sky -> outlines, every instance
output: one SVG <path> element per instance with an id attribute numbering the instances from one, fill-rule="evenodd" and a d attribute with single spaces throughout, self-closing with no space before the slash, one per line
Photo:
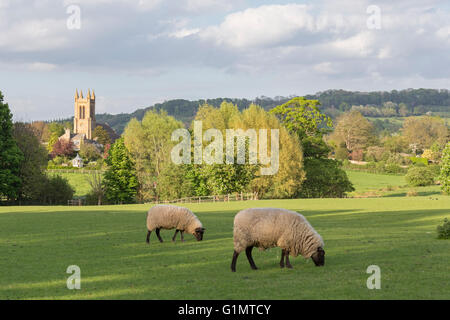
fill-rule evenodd
<path id="1" fill-rule="evenodd" d="M 16 121 L 50 120 L 72 117 L 75 90 L 96 90 L 96 113 L 126 113 L 167 100 L 180 98 L 192 100 L 223 97 L 252 99 L 263 95 L 268 97 L 311 94 L 330 89 L 372 91 L 414 88 L 450 89 L 450 6 L 448 1 L 428 0 L 391 1 L 381 0 L 340 1 L 326 0 L 306 1 L 242 0 L 0 0 L 0 90 L 10 107 Z"/>

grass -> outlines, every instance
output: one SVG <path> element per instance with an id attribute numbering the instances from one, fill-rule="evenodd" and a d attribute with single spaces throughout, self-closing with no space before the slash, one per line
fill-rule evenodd
<path id="1" fill-rule="evenodd" d="M 88 182 L 89 174 L 87 173 L 80 173 L 76 172 L 72 173 L 61 172 L 63 173 L 55 172 L 53 171 L 48 174 L 55 175 L 57 174 L 67 179 L 69 183 L 75 191 L 74 197 L 80 197 L 85 196 L 90 192 L 91 188 Z"/>
<path id="2" fill-rule="evenodd" d="M 348 176 L 350 180 L 353 184 L 356 192 L 363 192 L 382 189 L 382 188 L 386 188 L 389 186 L 394 187 L 398 187 L 406 185 L 405 177 L 396 175 L 380 174 L 371 173 L 360 171 L 356 171 L 346 170 Z"/>
<path id="3" fill-rule="evenodd" d="M 439 186 L 432 186 L 411 188 L 407 184 L 404 176 L 371 173 L 360 171 L 345 170 L 350 180 L 354 184 L 355 191 L 349 193 L 348 196 L 357 198 L 362 197 L 404 197 L 413 191 L 417 192 L 417 195 L 422 196 L 436 196 L 442 193 Z"/>
<path id="4" fill-rule="evenodd" d="M 207 230 L 203 242 L 196 242 L 193 236 L 187 234 L 185 243 L 169 241 L 174 231 L 162 231 L 161 235 L 166 241 L 160 244 L 153 233 L 150 246 L 145 243 L 145 213 L 150 205 L 133 205 L 94 207 L 0 207 L 0 299 L 450 299 L 448 269 L 450 258 L 450 242 L 436 239 L 436 226 L 450 215 L 450 196 L 438 196 L 432 199 L 428 197 L 347 199 L 271 200 L 224 203 L 187 204 L 199 216 Z M 312 261 L 299 257 L 291 259 L 294 269 L 279 269 L 280 250 L 276 248 L 265 251 L 254 250 L 254 258 L 259 270 L 251 270 L 244 253 L 238 258 L 236 274 L 229 270 L 233 250 L 232 231 L 233 218 L 238 209 L 270 206 L 297 210 L 304 214 L 325 240 L 326 260 L 325 267 L 317 268 Z M 366 286 L 367 275 L 366 270 L 369 265 L 378 265 L 381 269 L 381 290 L 369 290 Z M 78 265 L 81 269 L 81 290 L 67 290 L 66 285 L 68 265 Z"/>

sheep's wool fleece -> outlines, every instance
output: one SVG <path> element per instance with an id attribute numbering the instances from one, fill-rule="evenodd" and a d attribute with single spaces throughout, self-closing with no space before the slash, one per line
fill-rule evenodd
<path id="1" fill-rule="evenodd" d="M 189 233 L 194 233 L 196 228 L 201 228 L 202 224 L 196 216 L 196 215 L 186 208 L 170 205 L 156 205 L 149 210 L 147 214 L 147 229 L 151 231 L 155 230 L 156 228 L 167 229 L 172 229 L 183 230 Z"/>
<path id="2" fill-rule="evenodd" d="M 239 253 L 243 251 L 249 246 L 254 246 L 263 249 L 274 247 L 279 247 L 283 249 L 289 250 L 291 255 L 296 256 L 300 254 L 306 258 L 310 258 L 313 253 L 316 252 L 318 247 L 323 247 L 324 243 L 320 235 L 316 232 L 303 215 L 296 212 L 284 209 L 274 208 L 251 208 L 240 211 L 235 217 L 234 222 L 234 249 Z"/>

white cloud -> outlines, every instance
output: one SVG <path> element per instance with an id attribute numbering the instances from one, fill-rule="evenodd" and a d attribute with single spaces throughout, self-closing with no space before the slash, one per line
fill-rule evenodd
<path id="1" fill-rule="evenodd" d="M 215 41 L 219 46 L 223 44 L 233 47 L 252 47 L 265 46 L 280 43 L 293 37 L 295 33 L 301 30 L 305 30 L 310 32 L 314 32 L 314 24 L 313 17 L 308 13 L 309 5 L 290 4 L 288 5 L 266 5 L 255 8 L 250 8 L 243 11 L 233 13 L 225 17 L 225 21 L 218 26 L 212 26 L 207 28 L 200 34 L 203 39 L 211 40 Z"/>
<path id="2" fill-rule="evenodd" d="M 173 32 L 169 33 L 169 37 L 178 38 L 182 38 L 196 34 L 201 30 L 199 28 L 195 28 L 191 29 L 183 28 L 184 29 L 177 30 Z"/>
<path id="3" fill-rule="evenodd" d="M 3 29 L 0 35 L 0 49 L 8 51 L 36 51 L 54 49 L 62 47 L 68 43 L 67 35 L 66 20 L 46 19 L 41 20 L 35 19 L 33 20 L 21 21 L 10 26 L 6 29 Z"/>

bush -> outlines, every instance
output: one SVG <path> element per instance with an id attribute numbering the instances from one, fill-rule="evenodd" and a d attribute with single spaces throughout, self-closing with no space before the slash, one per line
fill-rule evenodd
<path id="1" fill-rule="evenodd" d="M 414 165 L 423 165 L 427 166 L 428 164 L 428 159 L 419 157 L 411 157 L 409 158 Z"/>
<path id="2" fill-rule="evenodd" d="M 450 221 L 446 218 L 445 217 L 443 225 L 438 225 L 437 228 L 438 239 L 449 239 L 450 237 Z"/>
<path id="3" fill-rule="evenodd" d="M 54 205 L 66 205 L 68 200 L 72 199 L 74 194 L 74 190 L 69 184 L 67 179 L 62 177 L 58 175 L 48 177 L 44 187 L 42 191 L 42 197 L 43 203 Z"/>
<path id="4" fill-rule="evenodd" d="M 433 172 L 430 168 L 426 167 L 424 167 L 412 166 L 408 171 L 405 177 L 407 182 L 410 186 L 428 186 L 434 184 L 434 176 Z"/>
<path id="5" fill-rule="evenodd" d="M 418 194 L 416 190 L 409 190 L 406 195 L 408 197 L 413 197 L 418 196 Z"/>
<path id="6" fill-rule="evenodd" d="M 447 194 L 450 194 L 450 142 L 448 142 L 442 154 L 441 167 L 440 175 L 439 178 L 441 186 L 442 191 Z"/>
<path id="7" fill-rule="evenodd" d="M 345 197 L 347 192 L 353 191 L 355 190 L 346 173 L 341 167 L 340 162 L 332 159 L 305 159 L 305 163 L 306 179 L 302 186 L 302 189 L 298 195 L 303 198 L 320 198 Z"/>
<path id="8" fill-rule="evenodd" d="M 386 173 L 393 174 L 399 174 L 403 172 L 403 168 L 399 165 L 394 163 L 389 163 L 385 166 L 384 170 Z"/>
<path id="9" fill-rule="evenodd" d="M 344 147 L 338 147 L 335 152 L 335 158 L 339 160 L 348 160 L 349 155 L 348 150 Z"/>
<path id="10" fill-rule="evenodd" d="M 366 153 L 365 156 L 365 160 L 369 162 L 373 162 L 382 160 L 383 155 L 385 152 L 385 148 L 378 146 L 372 146 L 368 148 Z"/>

